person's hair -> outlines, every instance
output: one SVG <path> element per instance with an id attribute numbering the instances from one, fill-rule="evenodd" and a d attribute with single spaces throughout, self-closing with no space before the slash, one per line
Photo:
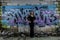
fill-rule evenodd
<path id="1" fill-rule="evenodd" d="M 32 11 L 31 10 L 30 15 L 33 13 L 34 16 L 34 11 Z"/>

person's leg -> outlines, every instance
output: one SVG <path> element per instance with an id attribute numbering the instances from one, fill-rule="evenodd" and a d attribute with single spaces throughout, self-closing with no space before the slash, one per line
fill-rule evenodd
<path id="1" fill-rule="evenodd" d="M 34 24 L 30 24 L 30 37 L 34 37 Z"/>

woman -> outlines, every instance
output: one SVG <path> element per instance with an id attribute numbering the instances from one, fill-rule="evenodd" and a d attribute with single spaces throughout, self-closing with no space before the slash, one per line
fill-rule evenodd
<path id="1" fill-rule="evenodd" d="M 30 14 L 27 19 L 28 19 L 30 28 L 30 37 L 34 37 L 34 21 L 35 19 L 34 12 L 30 12 Z"/>

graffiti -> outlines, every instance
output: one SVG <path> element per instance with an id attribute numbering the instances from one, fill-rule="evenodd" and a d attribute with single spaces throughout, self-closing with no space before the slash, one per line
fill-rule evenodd
<path id="1" fill-rule="evenodd" d="M 20 8 L 22 7 L 18 8 L 15 6 L 16 7 L 15 9 L 13 5 L 12 8 L 7 9 L 7 6 L 4 10 L 2 16 L 2 21 L 4 25 L 4 21 L 6 25 L 8 25 L 13 26 L 19 24 L 17 25 L 22 24 L 28 25 L 28 22 L 27 17 L 30 13 L 30 11 L 34 11 L 34 14 L 36 18 L 35 23 L 35 25 L 43 26 L 46 25 L 57 25 L 58 23 L 58 19 L 56 15 L 54 14 L 56 14 L 54 8 L 52 9 L 54 10 L 49 10 L 51 9 L 47 7 L 49 6 L 44 6 L 46 7 L 42 6 L 43 7 L 38 6 L 34 7 L 36 6 L 30 7 L 32 6 L 27 7 L 29 6 L 25 6 L 25 8 L 23 7 L 24 8 Z"/>

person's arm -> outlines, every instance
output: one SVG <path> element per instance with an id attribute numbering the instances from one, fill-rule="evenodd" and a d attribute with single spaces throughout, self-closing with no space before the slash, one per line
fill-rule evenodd
<path id="1" fill-rule="evenodd" d="M 30 16 L 28 16 L 27 19 L 30 24 L 31 20 L 30 22 Z"/>
<path id="2" fill-rule="evenodd" d="M 30 21 L 30 16 L 29 17 L 28 15 L 27 20 Z"/>
<path id="3" fill-rule="evenodd" d="M 34 17 L 34 21 L 36 19 L 35 15 Z"/>

